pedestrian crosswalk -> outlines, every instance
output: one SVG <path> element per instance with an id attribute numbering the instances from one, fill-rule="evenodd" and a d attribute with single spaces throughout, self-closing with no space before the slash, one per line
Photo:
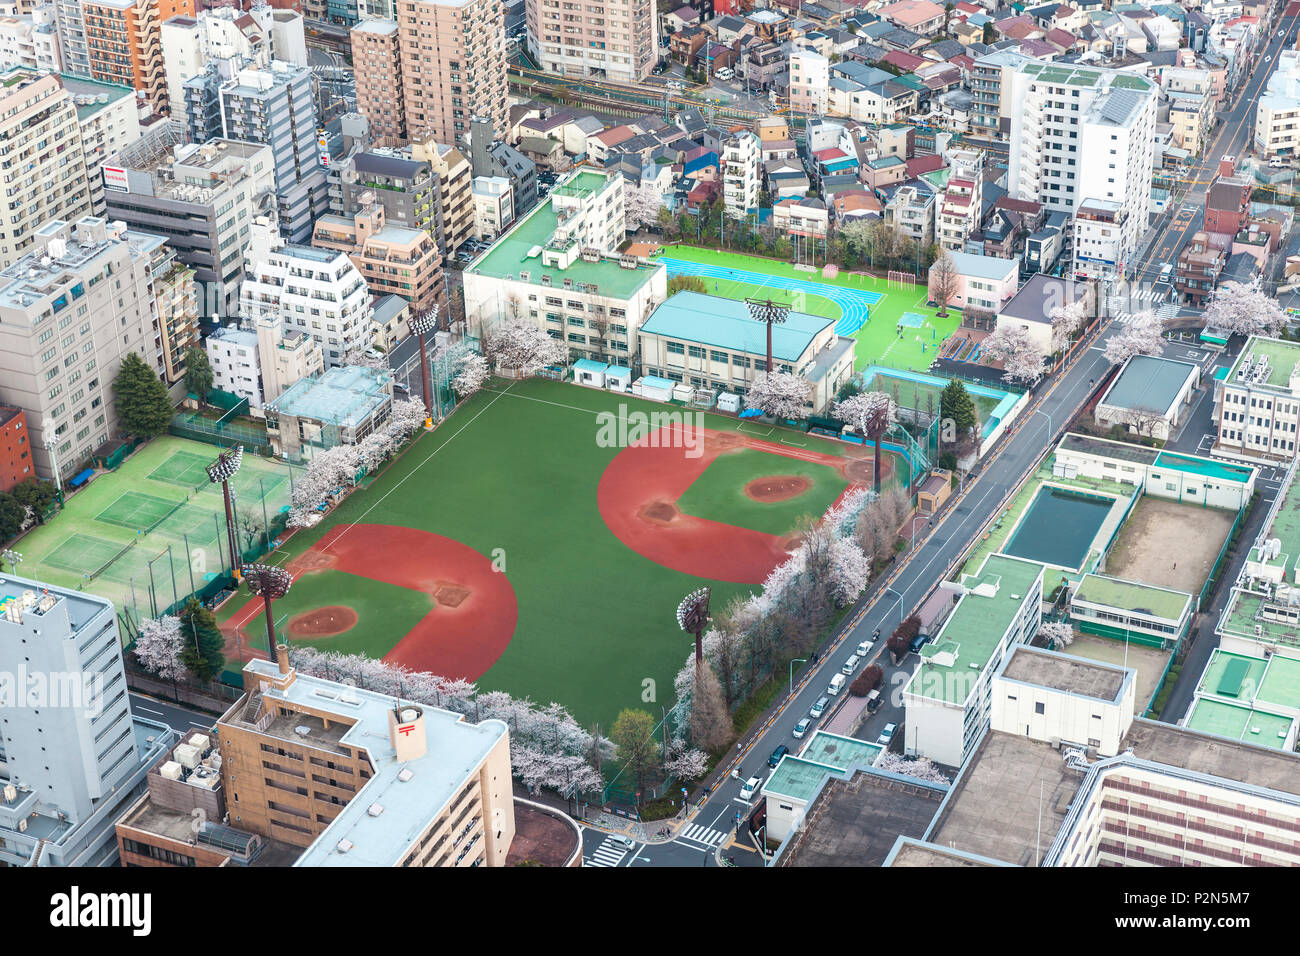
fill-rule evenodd
<path id="1" fill-rule="evenodd" d="M 584 865 L 594 867 L 617 867 L 628 854 L 629 850 L 623 837 L 609 836 L 591 853 L 590 857 L 584 860 Z"/>
<path id="2" fill-rule="evenodd" d="M 1154 313 L 1155 317 L 1163 321 L 1176 317 L 1178 313 L 1178 306 L 1173 304 L 1164 304 L 1149 310 Z M 1130 325 L 1140 312 L 1119 310 L 1112 313 L 1112 322 L 1121 325 Z"/>
<path id="3" fill-rule="evenodd" d="M 687 826 L 680 834 L 678 838 L 701 844 L 706 847 L 712 847 L 722 842 L 728 834 L 699 824 Z"/>

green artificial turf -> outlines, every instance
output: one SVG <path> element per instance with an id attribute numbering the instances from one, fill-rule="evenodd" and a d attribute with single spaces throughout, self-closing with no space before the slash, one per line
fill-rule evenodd
<path id="1" fill-rule="evenodd" d="M 728 268 L 881 293 L 885 297 L 871 308 L 871 318 L 856 334 L 855 367 L 860 370 L 872 364 L 925 373 L 936 358 L 943 341 L 960 325 L 960 314 L 954 309 L 945 317 L 938 317 L 936 311 L 926 305 L 927 291 L 924 283 L 891 289 L 886 280 L 861 273 L 840 272 L 834 279 L 824 278 L 820 267 L 815 271 L 800 270 L 786 262 L 759 257 L 682 245 L 669 245 L 662 248 L 666 256 Z M 712 288 L 714 280 L 702 278 L 708 292 L 733 299 L 772 294 L 772 290 L 752 283 L 719 281 L 716 293 Z M 837 304 L 813 295 L 801 295 L 794 307 L 803 312 L 838 319 L 841 313 Z M 907 311 L 924 314 L 928 325 L 920 328 L 903 328 L 900 335 L 897 327 L 902 314 Z"/>
<path id="2" fill-rule="evenodd" d="M 317 527 L 295 535 L 286 545 L 286 561 L 306 550 L 337 524 L 366 522 L 419 528 L 461 541 L 485 555 L 499 553 L 518 602 L 519 616 L 513 641 L 479 686 L 564 704 L 581 721 L 600 724 L 606 732 L 622 708 L 654 710 L 674 704 L 673 678 L 688 656 L 691 640 L 678 629 L 673 615 L 682 597 L 699 586 L 711 584 L 714 608 L 723 608 L 732 596 L 751 591 L 748 585 L 702 580 L 655 564 L 624 546 L 606 527 L 597 509 L 597 485 L 606 466 L 621 449 L 598 444 L 599 412 L 671 410 L 660 404 L 549 380 L 497 383 L 472 398 L 434 431 L 423 436 L 369 487 L 355 492 Z M 811 450 L 840 455 L 843 445 L 779 428 L 768 440 L 788 438 Z M 705 427 L 737 431 L 737 419 L 705 414 Z M 353 602 L 349 589 L 328 596 L 328 604 Z M 390 647 L 406 633 L 403 624 L 393 624 Z"/>
<path id="3" fill-rule="evenodd" d="M 848 485 L 842 474 L 830 466 L 769 454 L 753 448 L 720 454 L 677 501 L 677 507 L 685 514 L 777 535 L 785 535 L 793 530 L 799 518 L 806 515 L 821 516 Z M 754 479 L 766 476 L 800 476 L 810 480 L 810 487 L 797 497 L 785 501 L 762 503 L 745 494 L 745 486 Z"/>
<path id="4" fill-rule="evenodd" d="M 324 607 L 342 605 L 352 608 L 358 615 L 357 623 L 350 629 L 335 635 L 316 638 L 293 638 L 293 643 L 315 646 L 321 650 L 381 657 L 435 607 L 432 597 L 426 593 L 337 570 L 330 569 L 301 575 L 294 582 L 288 594 L 274 603 L 277 633 L 283 639 L 290 619 L 302 613 Z M 265 647 L 265 619 L 259 615 L 244 626 L 245 639 L 251 639 L 260 647 Z M 243 606 L 244 601 L 234 601 L 226 606 L 236 610 Z"/>

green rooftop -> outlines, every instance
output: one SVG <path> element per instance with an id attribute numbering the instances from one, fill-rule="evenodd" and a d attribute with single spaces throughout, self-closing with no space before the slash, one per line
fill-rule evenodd
<path id="1" fill-rule="evenodd" d="M 1276 707 L 1300 712 L 1300 660 L 1274 654 L 1269 659 L 1267 669 L 1256 693 L 1256 701 Z"/>
<path id="2" fill-rule="evenodd" d="M 540 250 L 549 244 L 559 222 L 552 200 L 548 198 L 539 204 L 494 244 L 483 257 L 467 271 L 473 274 L 496 278 L 519 277 L 521 270 L 529 273 L 529 283 L 543 289 L 548 288 L 540 279 L 548 275 L 551 288 L 564 293 L 564 280 L 569 278 L 575 286 L 595 284 L 600 295 L 621 299 L 629 298 L 665 266 L 661 264 L 642 265 L 631 269 L 623 268 L 616 259 L 604 258 L 596 262 L 589 262 L 579 257 L 565 269 L 543 266 Z M 586 196 L 600 192 L 612 185 L 611 176 L 598 172 L 583 170 L 552 192 L 564 196 Z"/>
<path id="3" fill-rule="evenodd" d="M 1235 590 L 1223 621 L 1223 628 L 1225 632 L 1264 642 L 1300 646 L 1300 630 L 1294 625 L 1281 621 L 1266 619 L 1262 613 L 1265 597 L 1259 592 Z"/>
<path id="4" fill-rule="evenodd" d="M 1262 357 L 1268 360 L 1268 374 L 1264 380 L 1254 383 L 1256 387 L 1269 387 L 1289 392 L 1291 375 L 1300 359 L 1300 343 L 1264 337 L 1252 336 L 1241 351 L 1227 378 L 1227 385 L 1239 384 L 1238 375 L 1248 356 L 1256 366 Z"/>
<path id="5" fill-rule="evenodd" d="M 830 765 L 787 755 L 782 760 L 762 789 L 766 793 L 784 796 L 807 802 L 812 799 L 824 778 L 829 774 L 840 774 L 840 768 Z"/>
<path id="6" fill-rule="evenodd" d="M 967 590 L 949 616 L 907 687 L 908 694 L 962 706 L 973 691 L 977 680 L 1026 600 L 1039 601 L 1042 593 L 1036 583 L 1045 570 L 1043 564 L 999 554 L 987 556 L 977 574 L 966 576 L 963 582 Z M 997 590 L 991 597 L 977 592 L 985 588 Z"/>
<path id="7" fill-rule="evenodd" d="M 1192 596 L 1187 593 L 1096 574 L 1085 574 L 1074 594 L 1074 600 L 1123 609 L 1131 613 L 1142 614 L 1176 622 L 1181 620 L 1191 604 Z"/>
<path id="8" fill-rule="evenodd" d="M 800 754 L 801 759 L 835 767 L 841 770 L 848 770 L 856 765 L 869 766 L 873 765 L 883 748 L 876 744 L 819 730 L 812 735 Z"/>
<path id="9" fill-rule="evenodd" d="M 1248 703 L 1252 701 L 1259 687 L 1268 663 L 1264 658 L 1234 653 L 1216 649 L 1212 654 L 1197 689 L 1199 694 L 1230 698 Z"/>
<path id="10" fill-rule="evenodd" d="M 1026 75 L 1035 76 L 1041 82 L 1064 86 L 1094 87 L 1103 85 L 1107 76 L 1111 71 L 1078 66 L 1062 65 L 1037 62 L 1024 65 L 1021 69 Z M 1151 83 L 1142 77 L 1129 74 L 1112 75 L 1111 85 L 1117 88 L 1137 90 L 1151 90 Z"/>
<path id="11" fill-rule="evenodd" d="M 1273 749 L 1285 749 L 1292 722 L 1291 718 L 1235 704 L 1201 698 L 1196 703 L 1185 724 L 1188 729 L 1233 739 L 1246 743 Z"/>

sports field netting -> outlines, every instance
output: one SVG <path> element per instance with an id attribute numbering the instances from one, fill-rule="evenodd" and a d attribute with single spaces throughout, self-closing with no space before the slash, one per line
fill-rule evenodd
<path id="1" fill-rule="evenodd" d="M 227 541 L 225 511 L 221 488 L 208 482 L 205 468 L 219 453 L 215 447 L 169 436 L 154 440 L 126 459 L 117 471 L 101 474 L 67 500 L 65 508 L 46 524 L 35 529 L 22 540 L 23 572 L 54 584 L 78 588 L 114 601 L 139 620 L 161 614 L 176 601 L 212 586 L 229 573 L 231 558 Z M 246 453 L 233 482 L 238 549 L 247 557 L 259 553 L 282 532 L 293 483 L 291 467 Z"/>

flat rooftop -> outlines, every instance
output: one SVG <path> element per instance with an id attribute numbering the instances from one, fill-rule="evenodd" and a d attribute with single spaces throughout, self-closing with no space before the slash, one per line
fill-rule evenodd
<path id="1" fill-rule="evenodd" d="M 1158 450 L 1145 446 L 1135 445 L 1073 433 L 1067 433 L 1058 444 L 1058 448 L 1065 451 L 1095 455 L 1147 465 L 1153 464 L 1158 455 Z"/>
<path id="2" fill-rule="evenodd" d="M 1120 747 L 1131 747 L 1137 757 L 1292 795 L 1300 796 L 1300 754 L 1279 752 L 1248 744 L 1214 738 L 1168 724 L 1136 718 Z"/>
<path id="3" fill-rule="evenodd" d="M 1186 728 L 1202 733 L 1225 737 L 1258 747 L 1282 749 L 1287 745 L 1293 718 L 1271 713 L 1254 708 L 1206 698 L 1198 699 L 1185 722 Z"/>
<path id="4" fill-rule="evenodd" d="M 1180 621 L 1193 600 L 1188 593 L 1097 574 L 1085 574 L 1074 592 L 1074 599 L 1173 621 Z"/>
<path id="5" fill-rule="evenodd" d="M 1035 582 L 1044 571 L 1043 564 L 999 554 L 987 556 L 979 571 L 962 582 L 968 589 L 947 619 L 933 641 L 922 648 L 923 661 L 907 686 L 907 693 L 956 705 L 964 704 L 996 647 L 1021 609 Z M 997 585 L 996 595 L 983 597 L 973 589 L 984 585 Z"/>
<path id="6" fill-rule="evenodd" d="M 623 268 L 616 259 L 603 258 L 596 262 L 588 262 L 579 256 L 569 267 L 562 269 L 543 266 L 541 256 L 533 254 L 534 249 L 547 246 L 559 223 L 553 200 L 554 195 L 575 195 L 582 192 L 597 193 L 608 186 L 607 174 L 585 170 L 554 188 L 551 195 L 512 227 L 467 271 L 472 274 L 496 278 L 517 277 L 521 270 L 529 272 L 529 284 L 543 288 L 541 276 L 548 276 L 552 288 L 562 294 L 564 279 L 570 279 L 576 284 L 597 285 L 599 295 L 616 298 L 629 298 L 660 270 L 667 270 L 663 264 L 643 264 L 631 269 Z"/>
<path id="7" fill-rule="evenodd" d="M 1020 645 L 1014 648 L 1001 673 L 1003 677 L 1022 682 L 1108 702 L 1118 701 L 1128 676 L 1124 669 L 1112 667 L 1085 659 Z"/>
<path id="8" fill-rule="evenodd" d="M 884 747 L 877 744 L 828 732 L 824 730 L 817 730 L 808 740 L 799 755 L 803 759 L 834 767 L 847 771 L 855 766 L 872 766 Z"/>
<path id="9" fill-rule="evenodd" d="M 785 755 L 762 787 L 763 794 L 774 794 L 804 801 L 811 800 L 825 778 L 829 775 L 839 773 L 841 769 L 833 765 L 823 764 L 801 757 Z"/>
<path id="10" fill-rule="evenodd" d="M 794 867 L 840 866 L 865 867 L 882 866 L 899 836 L 921 837 L 933 819 L 945 794 L 946 789 L 870 771 L 858 771 L 849 780 L 830 779 L 818 797 L 805 811 L 805 823 L 789 839 L 779 858 L 780 865 Z"/>
<path id="11" fill-rule="evenodd" d="M 1197 378 L 1200 368 L 1191 363 L 1144 355 L 1138 355 L 1131 358 L 1101 400 L 1101 404 L 1119 408 L 1165 415 L 1172 410 L 1188 382 Z"/>
<path id="12" fill-rule="evenodd" d="M 391 379 L 391 373 L 353 366 L 335 366 L 319 376 L 301 379 L 266 407 L 280 414 L 315 420 L 345 427 L 354 426 L 362 422 L 390 397 L 386 385 Z"/>
<path id="13" fill-rule="evenodd" d="M 1238 377 L 1248 358 L 1255 367 L 1261 359 L 1266 359 L 1268 364 L 1268 375 L 1252 383 L 1256 387 L 1268 387 L 1289 392 L 1291 375 L 1300 361 L 1300 343 L 1258 336 L 1252 336 L 1242 349 L 1227 378 L 1227 385 L 1246 384 Z"/>
<path id="14" fill-rule="evenodd" d="M 1007 866 L 1008 864 L 945 847 L 907 837 L 900 837 L 890 855 L 883 865 L 895 867 L 974 867 Z"/>

